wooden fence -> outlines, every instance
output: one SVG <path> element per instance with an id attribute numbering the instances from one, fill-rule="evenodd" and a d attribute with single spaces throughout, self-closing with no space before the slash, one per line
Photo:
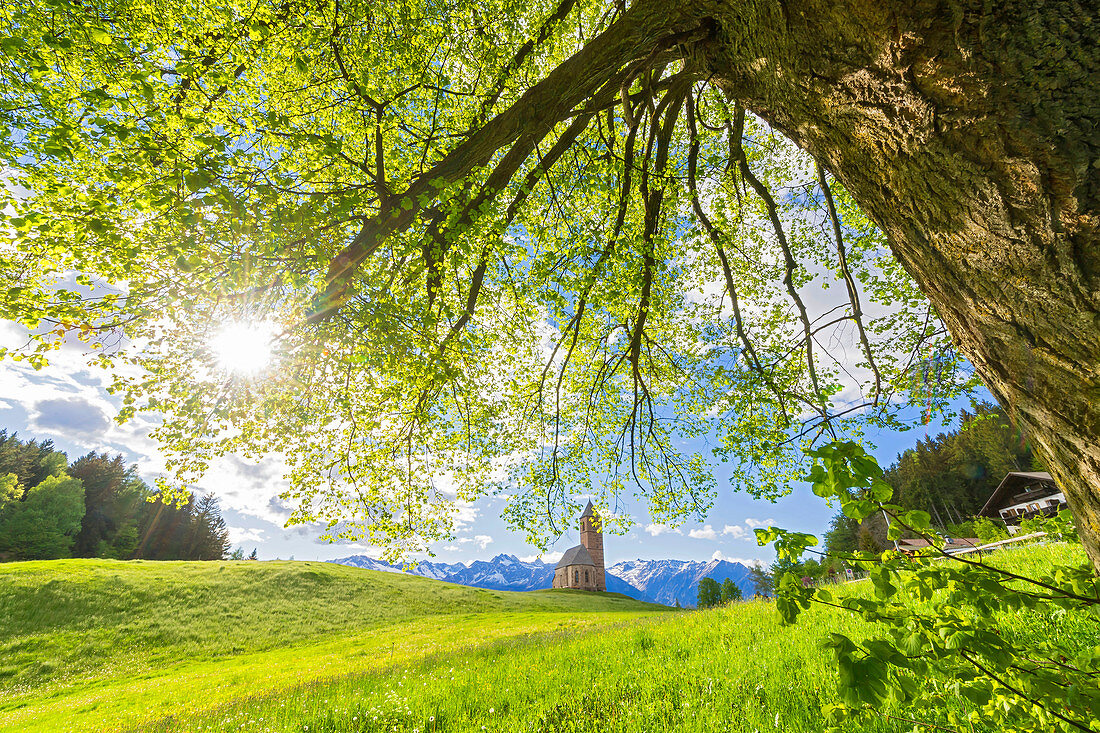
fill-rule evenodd
<path id="1" fill-rule="evenodd" d="M 958 550 L 947 552 L 951 556 L 967 554 L 977 552 L 998 550 L 1010 545 L 1021 542 L 1037 540 L 1047 536 L 1047 532 L 1036 532 L 1025 535 L 1016 536 L 979 546 L 963 548 Z M 862 571 L 855 571 L 852 579 L 838 582 L 851 583 L 859 582 L 867 579 L 869 573 Z M 939 557 L 940 561 L 945 558 Z"/>

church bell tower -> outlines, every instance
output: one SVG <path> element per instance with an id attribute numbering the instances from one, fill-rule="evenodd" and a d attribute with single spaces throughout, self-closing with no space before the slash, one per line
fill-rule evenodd
<path id="1" fill-rule="evenodd" d="M 581 544 L 588 552 L 596 566 L 596 583 L 598 591 L 606 591 L 603 537 L 600 517 L 595 511 L 590 500 L 580 518 L 580 538 Z"/>

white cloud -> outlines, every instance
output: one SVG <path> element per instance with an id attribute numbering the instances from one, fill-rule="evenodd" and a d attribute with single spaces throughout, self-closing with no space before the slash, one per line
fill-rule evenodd
<path id="1" fill-rule="evenodd" d="M 744 521 L 746 525 L 751 528 L 767 527 L 776 525 L 776 520 L 771 518 L 760 520 L 752 518 L 748 518 Z"/>
<path id="2" fill-rule="evenodd" d="M 747 538 L 749 533 L 745 528 L 739 525 L 725 525 L 722 531 L 722 536 L 730 535 L 735 539 L 740 539 Z"/>
<path id="3" fill-rule="evenodd" d="M 493 538 L 488 535 L 476 535 L 478 536 L 460 538 L 456 541 L 460 544 L 476 543 L 481 550 L 485 550 L 487 546 L 493 542 Z"/>
<path id="4" fill-rule="evenodd" d="M 232 526 L 228 526 L 230 540 L 232 545 L 239 545 L 245 543 L 258 543 L 263 542 L 265 531 L 258 528 L 248 528 Z"/>
<path id="5" fill-rule="evenodd" d="M 92 436 L 104 434 L 111 426 L 108 416 L 101 407 L 81 397 L 75 397 L 46 399 L 35 402 L 31 415 L 32 429 L 58 432 L 67 435 Z"/>
<path id="6" fill-rule="evenodd" d="M 474 506 L 473 502 L 460 499 L 456 499 L 454 503 L 454 525 L 456 529 L 462 529 L 474 523 L 479 515 L 480 510 Z"/>
<path id="7" fill-rule="evenodd" d="M 649 533 L 650 535 L 655 537 L 672 530 L 668 525 L 660 523 L 651 523 L 645 527 L 645 531 Z"/>
<path id="8" fill-rule="evenodd" d="M 531 555 L 519 557 L 518 559 L 523 562 L 534 562 L 537 560 L 541 560 L 545 563 L 551 564 L 557 562 L 562 557 L 564 553 L 559 551 L 560 552 L 552 552 L 539 555 Z"/>
<path id="9" fill-rule="evenodd" d="M 282 527 L 290 516 L 290 510 L 278 496 L 289 486 L 284 477 L 288 469 L 281 457 L 273 455 L 257 463 L 237 456 L 226 456 L 214 461 L 200 482 L 201 488 L 216 495 L 223 509 L 229 509 Z"/>
<path id="10" fill-rule="evenodd" d="M 712 560 L 716 560 L 742 564 L 748 567 L 750 567 L 761 562 L 756 559 L 727 556 L 719 550 L 713 553 L 711 557 Z"/>
<path id="11" fill-rule="evenodd" d="M 120 425 L 113 420 L 118 411 L 118 398 L 107 395 L 106 388 L 113 379 L 108 371 L 88 364 L 89 354 L 71 346 L 65 346 L 50 355 L 50 364 L 37 372 L 25 362 L 5 361 L 0 367 L 0 409 L 15 409 L 25 412 L 25 427 L 38 439 L 52 439 L 75 458 L 91 450 L 110 454 L 121 453 L 127 462 L 136 462 L 140 474 L 148 481 L 164 473 L 164 463 L 157 446 L 148 435 L 160 418 L 153 415 L 141 415 Z M 17 346 L 22 343 L 18 326 L 0 321 L 0 345 Z"/>
<path id="12" fill-rule="evenodd" d="M 689 537 L 696 539 L 716 540 L 717 534 L 711 525 L 707 524 L 703 528 L 691 530 L 689 533 Z"/>

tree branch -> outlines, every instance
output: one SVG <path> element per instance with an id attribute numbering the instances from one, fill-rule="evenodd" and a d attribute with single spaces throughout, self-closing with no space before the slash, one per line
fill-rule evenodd
<path id="1" fill-rule="evenodd" d="M 881 375 L 874 358 L 871 345 L 864 326 L 858 291 L 848 265 L 846 251 L 841 226 L 830 187 L 823 166 L 815 159 L 815 164 L 819 185 L 824 195 L 836 242 L 840 268 L 845 282 L 852 309 L 852 317 L 856 325 L 868 364 L 874 375 L 875 383 L 872 405 L 877 405 L 881 392 Z"/>

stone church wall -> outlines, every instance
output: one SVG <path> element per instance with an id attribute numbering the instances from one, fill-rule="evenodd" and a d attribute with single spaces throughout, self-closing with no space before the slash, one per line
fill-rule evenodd
<path id="1" fill-rule="evenodd" d="M 552 588 L 569 588 L 585 590 L 598 590 L 599 575 L 596 569 L 592 566 L 583 565 L 579 566 L 574 565 L 556 569 L 552 584 Z"/>

